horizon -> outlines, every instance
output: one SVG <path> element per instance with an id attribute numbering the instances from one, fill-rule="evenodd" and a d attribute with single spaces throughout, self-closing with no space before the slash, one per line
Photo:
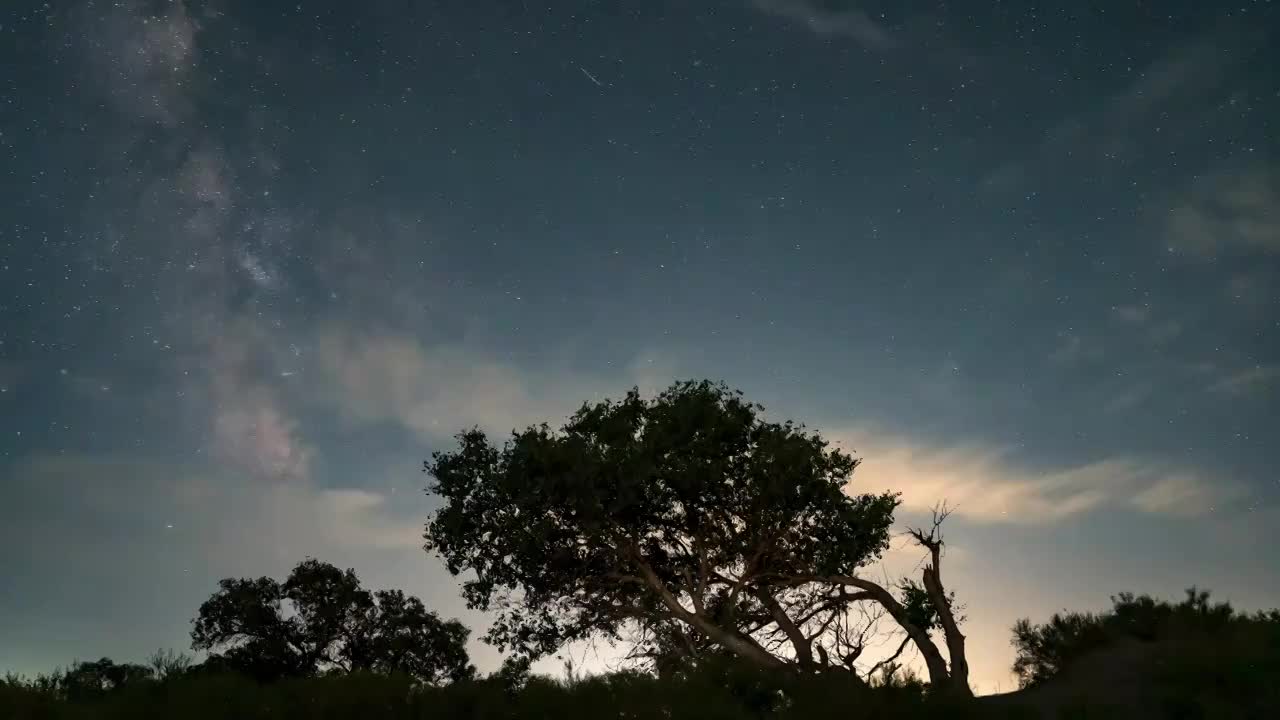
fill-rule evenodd
<path id="1" fill-rule="evenodd" d="M 497 668 L 497 652 L 478 642 L 486 617 L 465 609 L 454 579 L 422 547 L 422 525 L 435 506 L 421 463 L 471 425 L 498 436 L 543 420 L 555 427 L 583 403 L 694 377 L 723 381 L 766 407 L 769 419 L 799 421 L 860 459 L 851 491 L 901 490 L 900 528 L 949 501 L 947 584 L 965 606 L 974 689 L 1014 689 L 1010 627 L 1017 618 L 1102 609 L 1122 590 L 1173 600 L 1194 584 L 1246 611 L 1275 606 L 1280 570 L 1257 549 L 1280 544 L 1280 398 L 1280 85 L 1280 9 L 1271 4 L 1184 3 L 1162 8 L 941 8 L 932 3 L 717 0 L 606 5 L 590 2 L 293 3 L 272 8 L 245 0 L 78 2 L 0 8 L 0 66 L 20 69 L 0 90 L 0 173 L 7 185 L 0 235 L 0 628 L 0 669 L 35 674 L 82 659 L 140 660 L 160 647 L 189 652 L 189 621 L 222 577 L 281 576 L 306 556 L 353 568 L 369 588 L 399 588 L 472 628 L 471 656 L 481 671 Z M 916 555 L 895 548 L 886 572 L 910 570 Z"/>

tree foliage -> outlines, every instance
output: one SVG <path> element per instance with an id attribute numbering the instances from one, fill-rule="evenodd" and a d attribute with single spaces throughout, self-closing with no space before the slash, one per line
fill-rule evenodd
<path id="1" fill-rule="evenodd" d="M 84 661 L 75 663 L 64 672 L 56 676 L 55 683 L 59 690 L 67 699 L 75 701 L 89 700 L 153 678 L 152 669 L 146 666 L 132 663 L 117 663 L 105 657 L 95 661 Z"/>
<path id="2" fill-rule="evenodd" d="M 147 659 L 147 666 L 155 679 L 162 681 L 183 676 L 190 672 L 194 666 L 192 657 L 185 653 L 175 652 L 170 649 L 159 649 Z"/>
<path id="3" fill-rule="evenodd" d="M 680 382 L 646 402 L 634 388 L 623 400 L 584 405 L 558 432 L 544 424 L 530 427 L 496 448 L 478 428 L 460 434 L 456 451 L 435 453 L 424 467 L 434 480 L 427 489 L 445 503 L 426 524 L 426 549 L 438 553 L 454 575 L 469 573 L 462 590 L 469 606 L 496 615 L 487 639 L 499 647 L 532 656 L 547 655 L 565 642 L 595 636 L 617 639 L 638 634 L 665 664 L 715 647 L 765 667 L 805 671 L 856 670 L 868 636 L 857 606 L 870 600 L 899 623 L 924 654 L 935 682 L 950 679 L 945 662 L 927 634 L 935 616 L 959 635 L 936 570 L 942 545 L 937 529 L 916 538 L 933 553 L 923 584 L 903 599 L 858 574 L 888 548 L 897 494 L 851 494 L 847 485 L 859 461 L 792 422 L 766 422 L 761 408 L 720 383 Z M 951 653 L 964 668 L 962 644 Z"/>
<path id="4" fill-rule="evenodd" d="M 1178 603 L 1157 600 L 1149 596 L 1124 592 L 1112 597 L 1112 609 L 1101 613 L 1078 612 L 1054 614 L 1046 623 L 1036 625 L 1023 618 L 1013 626 L 1013 643 L 1016 653 L 1013 669 L 1023 687 L 1038 686 L 1084 662 L 1094 652 L 1126 640 L 1135 640 L 1146 643 L 1179 642 L 1195 635 L 1223 640 L 1229 630 L 1263 628 L 1274 637 L 1280 626 L 1280 611 L 1250 615 L 1238 613 L 1229 603 L 1210 603 L 1210 592 L 1192 587 L 1186 591 L 1186 597 Z"/>
<path id="5" fill-rule="evenodd" d="M 308 675 L 323 671 L 401 673 L 432 683 L 463 679 L 474 674 L 464 646 L 470 631 L 456 620 L 442 620 L 417 599 L 398 590 L 369 591 L 362 588 L 356 574 L 310 558 L 298 564 L 283 584 L 271 578 L 221 580 L 219 591 L 201 605 L 191 635 L 194 649 L 212 651 L 208 666 L 234 670 L 262 680 Z"/>

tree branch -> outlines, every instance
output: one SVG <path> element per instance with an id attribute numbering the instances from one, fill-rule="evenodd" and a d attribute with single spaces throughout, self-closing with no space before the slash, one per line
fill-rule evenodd
<path id="1" fill-rule="evenodd" d="M 911 640 L 910 636 L 905 636 L 899 645 L 892 655 L 874 664 L 866 673 L 869 682 L 876 672 L 882 668 L 896 661 L 901 655 Z"/>
<path id="2" fill-rule="evenodd" d="M 795 651 L 797 661 L 802 668 L 807 670 L 813 668 L 813 659 L 811 641 L 803 635 L 799 627 L 794 623 L 774 597 L 765 590 L 761 589 L 756 591 L 755 595 L 766 607 L 774 621 L 790 641 Z"/>
<path id="3" fill-rule="evenodd" d="M 928 549 L 930 556 L 931 564 L 926 566 L 923 572 L 924 585 L 935 608 L 942 626 L 950 660 L 950 671 L 953 683 L 968 688 L 968 668 L 965 647 L 965 638 L 959 628 L 953 612 L 947 600 L 940 574 L 941 556 L 944 543 L 940 527 L 951 512 L 945 504 L 941 504 L 933 510 L 932 526 L 927 534 L 921 529 L 914 529 L 909 531 L 919 544 Z"/>
<path id="4" fill-rule="evenodd" d="M 768 668 L 778 668 L 785 667 L 786 663 L 771 654 L 749 638 L 717 626 L 704 616 L 690 611 L 680 604 L 678 600 L 665 585 L 633 545 L 622 550 L 636 565 L 649 588 L 658 595 L 659 599 L 675 618 L 698 630 L 723 646 L 741 656 Z"/>
<path id="5" fill-rule="evenodd" d="M 844 575 L 819 576 L 815 575 L 795 575 L 777 578 L 782 582 L 797 585 L 813 582 L 848 585 L 864 591 L 893 617 L 915 643 L 924 657 L 932 683 L 940 687 L 947 684 L 951 677 L 946 662 L 937 647 L 928 636 L 927 631 L 912 622 L 905 609 L 889 591 L 875 582 L 854 576 Z"/>

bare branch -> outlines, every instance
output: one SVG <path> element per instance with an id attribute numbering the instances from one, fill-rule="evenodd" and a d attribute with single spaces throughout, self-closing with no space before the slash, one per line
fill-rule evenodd
<path id="1" fill-rule="evenodd" d="M 791 643 L 795 652 L 797 661 L 802 668 L 810 668 L 813 664 L 812 648 L 810 640 L 804 636 L 799 627 L 794 623 L 774 597 L 764 590 L 758 590 L 755 595 L 765 606 L 769 611 L 772 618 Z"/>
<path id="2" fill-rule="evenodd" d="M 668 609 L 675 618 L 696 629 L 716 642 L 739 655 L 753 660 L 765 667 L 778 668 L 786 664 L 750 638 L 739 633 L 718 626 L 704 615 L 689 611 L 676 598 L 640 554 L 633 542 L 630 546 L 622 549 L 636 565 L 649 588 L 657 594 L 660 600 Z"/>
<path id="3" fill-rule="evenodd" d="M 894 653 L 888 657 L 874 664 L 866 673 L 867 679 L 869 682 L 876 672 L 889 665 L 895 663 L 907 647 L 911 640 L 909 636 L 903 638 Z"/>
<path id="4" fill-rule="evenodd" d="M 939 621 L 942 626 L 950 660 L 951 682 L 968 690 L 968 668 L 965 647 L 965 637 L 960 631 L 954 614 L 947 599 L 941 576 L 941 559 L 943 546 L 942 525 L 951 512 L 943 501 L 933 511 L 932 526 L 927 533 L 920 528 L 909 531 L 920 545 L 928 549 L 931 562 L 923 570 L 923 582 L 938 615 Z"/>

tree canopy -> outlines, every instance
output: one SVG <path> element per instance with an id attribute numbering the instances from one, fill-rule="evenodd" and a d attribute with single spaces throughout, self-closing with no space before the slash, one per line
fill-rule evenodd
<path id="1" fill-rule="evenodd" d="M 219 590 L 200 606 L 191 635 L 194 650 L 211 650 L 210 667 L 225 667 L 261 679 L 308 675 L 327 670 L 408 674 L 424 682 L 435 683 L 469 678 L 474 672 L 464 647 L 470 631 L 456 620 L 444 620 L 425 608 L 421 601 L 398 590 L 369 591 L 362 588 L 353 570 L 343 570 L 310 558 L 298 564 L 283 584 L 271 578 L 221 580 Z"/>
<path id="2" fill-rule="evenodd" d="M 1210 592 L 1191 587 L 1182 601 L 1175 603 L 1126 592 L 1112 597 L 1112 608 L 1102 613 L 1078 612 L 1055 614 L 1044 624 L 1033 624 L 1027 619 L 1018 620 L 1013 627 L 1013 642 L 1016 653 L 1013 669 L 1022 687 L 1039 686 L 1069 671 L 1099 651 L 1126 641 L 1136 641 L 1149 644 L 1185 643 L 1189 640 L 1204 639 L 1213 644 L 1224 643 L 1230 634 L 1261 635 L 1280 639 L 1280 611 L 1274 610 L 1249 614 L 1237 612 L 1229 603 L 1210 603 Z"/>
<path id="3" fill-rule="evenodd" d="M 75 663 L 64 672 L 54 678 L 54 683 L 59 691 L 67 698 L 73 700 L 83 700 L 92 699 L 153 677 L 153 670 L 148 666 L 131 663 L 117 663 L 105 657 L 95 661 L 84 661 Z"/>
<path id="4" fill-rule="evenodd" d="M 934 683 L 954 683 L 968 692 L 962 640 L 937 571 L 942 544 L 938 526 L 915 536 L 932 553 L 923 584 L 903 584 L 898 595 L 858 574 L 888 548 L 897 494 L 854 494 L 847 486 L 859 461 L 794 422 L 766 422 L 761 408 L 722 384 L 689 381 L 678 383 L 647 401 L 634 389 L 621 400 L 586 404 L 556 432 L 544 424 L 529 427 L 496 448 L 478 428 L 459 434 L 457 450 L 435 453 L 424 467 L 433 479 L 427 490 L 444 502 L 426 525 L 426 548 L 439 554 L 452 574 L 469 573 L 462 590 L 469 606 L 496 615 L 486 639 L 502 649 L 539 657 L 566 642 L 593 636 L 638 638 L 670 661 L 673 651 L 697 654 L 708 644 L 765 667 L 805 671 L 856 670 L 875 614 L 853 612 L 868 601 L 898 622 L 923 653 Z M 952 669 L 927 634 L 933 626 L 946 629 Z"/>

